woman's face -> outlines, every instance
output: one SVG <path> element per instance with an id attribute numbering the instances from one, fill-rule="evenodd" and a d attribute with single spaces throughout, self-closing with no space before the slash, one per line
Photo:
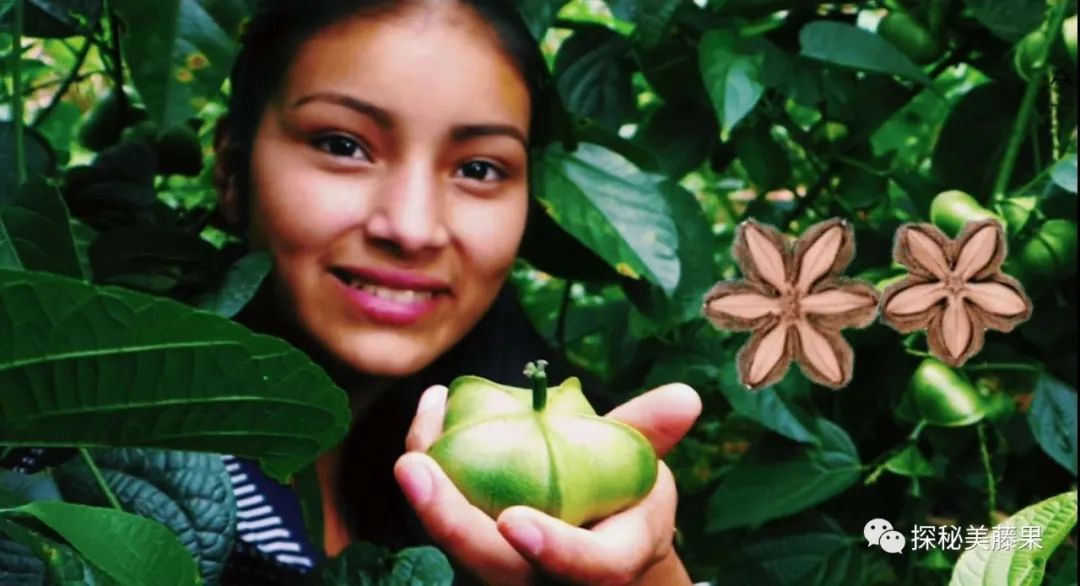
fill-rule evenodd
<path id="1" fill-rule="evenodd" d="M 527 156 L 525 144 L 530 116 L 528 91 L 517 69 L 499 49 L 494 33 L 466 7 L 440 3 L 377 17 L 354 18 L 325 30 L 302 45 L 277 96 L 270 99 L 255 135 L 251 161 L 251 234 L 255 246 L 273 254 L 277 276 L 276 291 L 284 312 L 338 359 L 358 370 L 373 375 L 404 376 L 424 368 L 463 337 L 488 310 L 512 266 L 524 231 L 527 203 Z"/>

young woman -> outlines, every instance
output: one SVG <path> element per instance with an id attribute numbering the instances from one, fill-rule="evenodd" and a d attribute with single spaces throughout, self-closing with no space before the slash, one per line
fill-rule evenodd
<path id="1" fill-rule="evenodd" d="M 267 2 L 250 25 L 231 80 L 230 114 L 218 129 L 217 175 L 223 212 L 246 234 L 253 248 L 269 251 L 275 268 L 265 288 L 239 319 L 250 327 L 285 337 L 308 352 L 350 393 L 356 423 L 344 445 L 322 456 L 318 464 L 325 513 L 325 554 L 337 554 L 352 540 L 369 540 L 395 549 L 429 542 L 445 551 L 457 569 L 460 583 L 527 584 L 548 576 L 577 584 L 689 584 L 689 578 L 672 547 L 677 494 L 671 473 L 662 462 L 657 486 L 641 504 L 586 528 L 577 528 L 522 506 L 507 511 L 496 521 L 469 504 L 425 451 L 440 433 L 448 381 L 466 372 L 525 387 L 522 365 L 539 357 L 554 361 L 549 374 L 556 382 L 572 372 L 564 361 L 554 359 L 525 317 L 506 282 L 530 220 L 529 151 L 543 142 L 546 64 L 510 0 L 280 0 Z M 696 393 L 684 385 L 670 385 L 639 396 L 608 413 L 644 432 L 662 456 L 682 438 L 701 410 Z M 600 413 L 612 405 L 590 379 L 585 386 Z"/>

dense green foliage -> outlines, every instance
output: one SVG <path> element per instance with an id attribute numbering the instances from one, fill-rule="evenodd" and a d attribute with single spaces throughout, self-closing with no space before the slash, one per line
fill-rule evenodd
<path id="1" fill-rule="evenodd" d="M 541 333 L 627 398 L 665 382 L 685 381 L 701 392 L 705 413 L 668 460 L 680 485 L 678 548 L 694 579 L 740 584 L 1039 583 L 1075 584 L 1075 491 L 1077 467 L 1077 259 L 1076 2 L 1061 0 L 879 0 L 856 5 L 799 0 L 517 0 L 533 31 L 542 42 L 559 92 L 557 141 L 532 162 L 533 186 L 549 217 L 526 244 L 512 280 Z M 45 445 L 225 452 L 256 458 L 278 479 L 297 473 L 347 431 L 346 397 L 305 355 L 277 340 L 254 335 L 230 320 L 268 273 L 266 257 L 248 256 L 215 209 L 211 139 L 228 94 L 227 76 L 250 2 L 234 0 L 128 0 L 78 0 L 0 0 L 1 121 L 0 126 L 0 447 Z M 733 358 L 746 336 L 714 330 L 701 316 L 702 296 L 716 281 L 741 277 L 730 252 L 735 225 L 750 217 L 795 236 L 818 220 L 847 217 L 856 231 L 857 251 L 848 273 L 885 286 L 904 272 L 892 260 L 893 233 L 904 222 L 933 222 L 950 234 L 972 219 L 996 217 L 1005 225 L 1011 254 L 1004 270 L 1021 280 L 1036 306 L 1031 320 L 1010 333 L 989 332 L 983 352 L 956 370 L 928 358 L 924 334 L 901 335 L 880 323 L 845 335 L 856 351 L 854 380 L 839 392 L 812 385 L 795 368 L 777 385 L 753 393 L 739 386 Z M 49 478 L 0 480 L 0 572 L 70 583 L 190 583 L 201 567 L 209 583 L 233 531 L 228 512 L 203 521 L 226 540 L 209 547 L 172 538 L 169 511 L 140 507 L 138 482 L 127 491 L 111 477 L 109 465 L 156 475 L 173 460 L 85 450 L 79 466 L 102 461 L 99 482 L 118 494 L 59 491 Z M 913 526 L 992 526 L 1014 514 L 1043 528 L 1044 550 L 986 557 L 944 547 L 892 555 L 864 543 L 863 524 L 882 517 L 911 539 Z M 361 545 L 312 577 L 313 583 L 447 581 L 445 558 L 429 548 L 396 553 Z M 132 544 L 123 558 L 98 546 L 108 541 Z"/>

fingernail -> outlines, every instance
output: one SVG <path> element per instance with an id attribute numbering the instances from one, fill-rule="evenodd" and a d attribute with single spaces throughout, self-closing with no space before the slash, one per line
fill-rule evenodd
<path id="1" fill-rule="evenodd" d="M 439 387 L 430 389 L 423 394 L 419 403 L 417 411 L 418 414 L 432 410 L 442 404 L 445 400 L 447 389 L 444 387 Z"/>
<path id="2" fill-rule="evenodd" d="M 527 521 L 520 521 L 509 525 L 508 530 L 513 540 L 530 554 L 535 557 L 539 555 L 543 546 L 543 535 L 539 528 L 535 525 Z"/>
<path id="3" fill-rule="evenodd" d="M 411 466 L 406 467 L 400 482 L 403 491 L 412 505 L 418 507 L 425 505 L 432 496 L 433 488 L 433 481 L 430 473 L 423 464 L 416 464 Z"/>

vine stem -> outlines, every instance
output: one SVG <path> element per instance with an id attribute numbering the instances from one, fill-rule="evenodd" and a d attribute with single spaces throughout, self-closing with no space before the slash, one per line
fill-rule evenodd
<path id="1" fill-rule="evenodd" d="M 12 119 L 14 130 L 15 152 L 15 174 L 19 187 L 27 180 L 26 156 L 24 140 L 24 131 L 21 70 L 23 26 L 24 22 L 24 8 L 22 0 L 17 0 L 14 4 L 12 49 L 11 53 L 12 89 Z"/>
<path id="2" fill-rule="evenodd" d="M 1034 69 L 1029 77 L 1017 116 L 993 186 L 993 200 L 998 201 L 1003 199 L 1013 172 L 1017 158 L 1039 90 L 1044 80 L 1050 48 L 1055 36 L 1054 32 L 1060 29 L 1066 15 L 1068 3 L 1062 0 L 1058 0 L 1049 22 L 1044 21 L 1043 26 L 1048 26 L 1049 31 L 1038 51 Z"/>
<path id="3" fill-rule="evenodd" d="M 885 466 L 889 459 L 900 453 L 907 448 L 916 444 L 927 424 L 926 420 L 920 420 L 914 429 L 904 441 L 883 454 L 877 457 L 873 463 L 868 465 L 868 467 L 873 466 L 873 470 L 864 481 L 864 485 L 870 485 L 877 481 L 877 480 L 885 470 Z"/>
<path id="4" fill-rule="evenodd" d="M 996 488 L 986 439 L 985 422 L 980 422 L 977 426 L 977 431 L 981 458 L 987 480 L 988 496 L 988 519 L 990 524 L 993 525 L 993 514 L 996 509 Z"/>
<path id="5" fill-rule="evenodd" d="M 124 511 L 115 495 L 109 487 L 96 463 L 93 460 L 86 448 L 79 448 L 80 455 L 90 470 L 100 489 L 115 510 Z"/>

